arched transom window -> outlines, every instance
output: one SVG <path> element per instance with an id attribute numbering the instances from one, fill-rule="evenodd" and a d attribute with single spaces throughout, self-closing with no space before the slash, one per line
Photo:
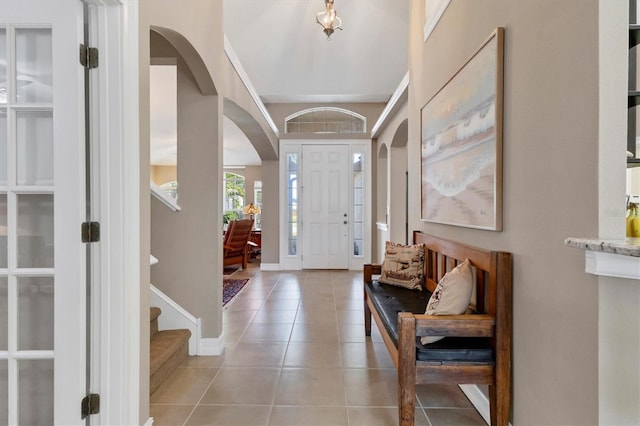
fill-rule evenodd
<path id="1" fill-rule="evenodd" d="M 318 107 L 297 112 L 285 118 L 285 133 L 304 133 L 327 134 L 336 133 L 341 134 L 366 133 L 366 118 L 360 114 L 344 109 L 332 107 Z"/>

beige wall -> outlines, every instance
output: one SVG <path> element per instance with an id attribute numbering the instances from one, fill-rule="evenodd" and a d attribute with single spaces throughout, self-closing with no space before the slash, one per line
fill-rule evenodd
<path id="1" fill-rule="evenodd" d="M 148 259 L 151 252 L 161 261 L 151 270 L 144 262 L 141 266 L 141 319 L 143 340 L 141 344 L 141 425 L 148 420 L 148 366 L 149 360 L 148 335 L 149 281 L 154 284 L 202 321 L 202 338 L 214 339 L 206 344 L 212 349 L 222 333 L 222 310 L 221 306 L 222 268 L 222 114 L 229 116 L 247 135 L 263 160 L 276 160 L 279 140 L 270 128 L 224 53 L 222 1 L 192 0 L 186 8 L 182 2 L 175 0 L 142 0 L 140 4 L 139 32 L 140 42 L 140 128 L 141 188 L 148 188 L 150 178 L 149 157 L 149 98 L 150 28 L 171 40 L 171 45 L 181 53 L 178 104 L 178 171 L 180 212 L 170 212 L 146 192 L 141 193 L 141 259 Z M 265 208 L 262 215 L 277 217 L 277 212 Z M 263 236 L 263 241 L 278 241 L 277 234 L 270 237 Z M 158 51 L 158 56 L 165 56 L 166 51 Z M 277 194 L 277 189 L 265 191 Z M 277 218 L 273 229 L 277 232 Z"/>
<path id="2" fill-rule="evenodd" d="M 280 233 L 279 208 L 280 186 L 279 161 L 263 161 L 261 170 L 262 174 L 263 196 L 262 221 L 262 236 L 261 263 L 266 264 L 279 265 L 279 239 Z"/>
<path id="3" fill-rule="evenodd" d="M 199 66 L 196 73 L 201 88 L 208 96 L 187 89 L 179 99 L 179 103 L 185 102 L 185 96 L 193 98 L 194 103 L 187 109 L 178 110 L 178 138 L 187 140 L 178 147 L 196 143 L 203 144 L 202 151 L 194 155 L 179 153 L 178 178 L 181 183 L 180 199 L 184 209 L 179 213 L 183 218 L 188 216 L 202 205 L 192 201 L 193 193 L 183 188 L 198 170 L 205 170 L 215 184 L 209 186 L 209 197 L 199 195 L 206 205 L 200 215 L 210 213 L 204 222 L 201 215 L 192 227 L 179 229 L 188 233 L 184 237 L 196 235 L 194 239 L 207 233 L 211 236 L 208 248 L 202 251 L 194 250 L 192 246 L 186 248 L 174 241 L 173 246 L 181 248 L 168 255 L 156 253 L 161 262 L 170 263 L 172 257 L 182 256 L 183 265 L 192 256 L 190 268 L 218 272 L 210 274 L 207 284 L 202 277 L 181 276 L 172 283 L 174 289 L 182 284 L 183 293 L 202 299 L 201 304 L 193 303 L 199 312 L 206 299 L 209 304 L 209 310 L 205 318 L 203 330 L 205 337 L 218 337 L 221 331 L 221 238 L 215 231 L 208 232 L 209 226 L 218 230 L 221 226 L 221 195 L 218 182 L 221 182 L 222 158 L 221 98 L 216 96 L 223 83 L 225 60 L 223 49 L 222 16 L 222 2 L 212 2 L 208 0 L 191 0 L 188 7 L 175 0 L 142 0 L 139 4 L 140 160 L 140 188 L 148 188 L 150 179 L 149 164 L 149 94 L 150 28 L 156 26 L 179 35 L 174 40 L 191 64 Z M 143 263 L 141 267 L 141 355 L 140 424 L 146 423 L 149 417 L 149 334 L 148 323 L 150 268 Z M 142 190 L 141 195 L 141 259 L 148 259 L 151 252 L 152 239 L 162 235 L 151 231 L 152 206 L 149 192 Z M 202 132 L 202 135 L 185 135 L 180 122 L 187 115 L 192 115 L 192 120 L 197 120 L 202 124 L 194 127 L 191 132 Z M 204 293 L 184 291 L 186 284 L 195 288 L 208 286 Z M 184 168 L 179 166 L 183 161 L 187 161 Z M 164 268 L 160 263 L 153 268 Z M 183 73 L 181 79 L 183 83 L 186 78 Z M 168 290 L 175 294 L 177 290 Z"/>
<path id="4" fill-rule="evenodd" d="M 142 188 L 147 187 L 149 180 L 149 79 L 148 75 L 150 38 L 149 29 L 153 28 L 154 39 L 158 33 L 170 40 L 171 45 L 156 46 L 158 57 L 166 57 L 168 49 L 176 48 L 181 54 L 178 108 L 178 171 L 180 213 L 171 212 L 154 201 L 150 204 L 148 193 L 141 197 L 141 214 L 143 247 L 141 257 L 146 260 L 151 252 L 161 261 L 150 271 L 144 266 L 143 286 L 151 280 L 154 284 L 202 321 L 204 338 L 219 338 L 222 330 L 221 318 L 222 246 L 221 236 L 222 222 L 222 114 L 229 116 L 248 136 L 263 160 L 276 158 L 278 141 L 224 53 L 222 1 L 192 0 L 187 8 L 177 0 L 144 0 L 140 6 L 140 98 Z M 149 306 L 142 306 L 143 315 Z"/>
<path id="5" fill-rule="evenodd" d="M 210 173 L 221 165 L 221 141 L 217 139 L 220 125 L 221 104 L 218 96 L 203 96 L 185 62 L 179 57 L 177 82 L 178 92 L 178 172 L 180 210 L 176 213 L 154 198 L 151 203 L 151 253 L 160 260 L 151 270 L 151 282 L 189 312 L 202 320 L 202 338 L 217 338 L 221 333 L 221 316 L 219 307 L 221 274 L 217 260 L 221 250 L 217 242 L 220 238 L 222 228 L 218 225 L 218 210 L 221 205 L 221 187 L 218 173 Z M 159 35 L 152 38 L 151 52 L 165 54 L 165 49 L 159 48 L 168 43 Z"/>
<path id="6" fill-rule="evenodd" d="M 513 407 L 512 424 L 519 425 L 598 424 L 598 279 L 584 273 L 584 252 L 564 246 L 565 237 L 596 235 L 598 231 L 598 77 L 598 2 L 594 0 L 567 0 L 560 2 L 489 0 L 478 2 L 453 0 L 431 37 L 425 43 L 422 34 L 424 0 L 411 0 L 410 25 L 409 158 L 410 227 L 482 247 L 511 251 L 514 256 Z M 506 27 L 504 98 L 504 231 L 493 232 L 420 222 L 420 108 L 464 63 L 497 26 Z"/>
<path id="7" fill-rule="evenodd" d="M 150 166 L 150 177 L 152 181 L 158 185 L 161 185 L 168 182 L 177 181 L 177 166 Z"/>
<path id="8" fill-rule="evenodd" d="M 374 223 L 372 235 L 376 236 L 372 242 L 372 253 L 374 260 L 377 254 L 379 263 L 384 259 L 384 248 L 386 239 L 400 243 L 408 243 L 411 237 L 407 231 L 406 220 L 406 202 L 407 196 L 406 192 L 407 186 L 406 182 L 407 160 L 407 129 L 408 105 L 406 101 L 398 105 L 394 114 L 386 120 L 384 125 L 375 141 L 375 150 L 379 153 L 382 145 L 386 146 L 388 150 L 388 159 L 391 171 L 383 185 L 379 181 L 374 182 L 373 197 L 379 197 L 382 192 L 386 191 L 389 209 L 388 226 L 388 232 L 382 232 L 377 230 Z"/>
<path id="9" fill-rule="evenodd" d="M 627 170 L 627 194 L 636 195 L 640 195 L 640 167 L 632 168 Z"/>
<path id="10" fill-rule="evenodd" d="M 389 187 L 388 183 L 389 165 L 389 150 L 385 144 L 376 144 L 375 157 L 373 161 L 376 165 L 375 170 L 376 182 L 371 184 L 376 188 L 374 192 L 376 198 L 372 205 L 375 206 L 372 216 L 373 221 L 376 222 L 387 223 L 388 191 Z"/>
<path id="11" fill-rule="evenodd" d="M 629 52 L 627 48 L 628 33 L 627 24 L 629 20 L 627 3 L 600 0 L 599 16 L 600 28 L 599 40 L 600 50 L 600 115 L 599 185 L 600 213 L 599 236 L 603 238 L 622 238 L 625 234 L 622 190 L 625 186 L 625 165 L 621 153 L 626 150 L 627 123 L 627 111 L 625 99 L 629 88 L 627 82 L 628 71 L 627 62 Z M 599 292 L 599 424 L 640 425 L 640 289 L 637 281 L 602 276 L 598 278 Z M 636 179 L 640 179 L 636 172 Z"/>

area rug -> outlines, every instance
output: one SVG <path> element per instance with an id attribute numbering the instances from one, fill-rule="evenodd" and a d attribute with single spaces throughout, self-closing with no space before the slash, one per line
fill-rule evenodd
<path id="1" fill-rule="evenodd" d="M 227 276 L 232 274 L 238 270 L 238 268 L 236 267 L 224 267 L 223 271 L 223 275 Z"/>
<path id="2" fill-rule="evenodd" d="M 238 294 L 247 283 L 250 279 L 223 279 L 223 306 L 229 303 L 234 297 L 238 295 Z"/>

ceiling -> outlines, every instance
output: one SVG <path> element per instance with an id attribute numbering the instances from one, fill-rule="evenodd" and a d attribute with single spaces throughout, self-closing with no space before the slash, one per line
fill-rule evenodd
<path id="1" fill-rule="evenodd" d="M 387 102 L 407 72 L 409 0 L 335 0 L 335 8 L 343 23 L 343 31 L 335 31 L 329 41 L 315 20 L 316 13 L 324 11 L 324 0 L 224 0 L 224 29 L 226 37 L 261 99 L 264 103 L 369 102 Z M 226 117 L 224 123 L 224 166 L 260 165 L 260 160 L 247 137 Z"/>
<path id="2" fill-rule="evenodd" d="M 408 28 L 408 0 L 335 0 L 335 8 L 343 23 L 343 30 L 335 32 L 329 41 L 315 21 L 316 14 L 324 10 L 324 0 L 224 0 L 224 31 L 232 47 L 264 103 L 283 102 L 386 102 L 407 71 Z"/>

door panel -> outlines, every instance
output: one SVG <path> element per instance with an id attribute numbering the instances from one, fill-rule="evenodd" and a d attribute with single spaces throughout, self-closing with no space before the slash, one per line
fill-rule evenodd
<path id="1" fill-rule="evenodd" d="M 36 425 L 45 424 L 82 424 L 79 405 L 85 390 L 86 323 L 84 319 L 86 286 L 84 247 L 80 240 L 80 226 L 84 204 L 84 138 L 82 69 L 78 61 L 78 46 L 82 38 L 82 3 L 78 0 L 0 0 L 0 424 Z"/>
<path id="2" fill-rule="evenodd" d="M 349 151 L 347 145 L 304 145 L 302 154 L 303 171 L 303 236 L 302 267 L 308 269 L 347 269 L 349 265 L 349 253 L 348 249 L 349 231 L 348 225 L 349 197 L 348 189 L 349 165 Z"/>

